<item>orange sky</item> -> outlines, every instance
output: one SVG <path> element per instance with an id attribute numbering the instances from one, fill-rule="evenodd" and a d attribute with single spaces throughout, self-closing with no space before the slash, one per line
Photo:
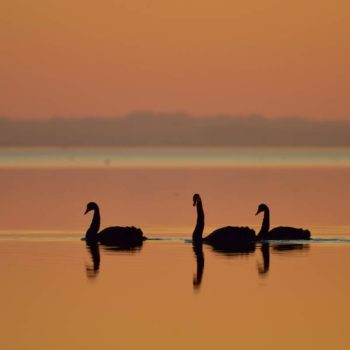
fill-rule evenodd
<path id="1" fill-rule="evenodd" d="M 196 114 L 237 113 L 261 113 L 268 116 L 298 115 L 316 118 L 339 118 L 350 119 L 350 105 L 348 96 L 350 89 L 350 2 L 343 0 L 324 1 L 270 0 L 215 0 L 179 0 L 175 1 L 153 0 L 69 0 L 0 0 L 0 115 L 11 117 L 49 117 L 55 115 L 115 115 L 137 110 L 170 111 L 185 111 Z"/>

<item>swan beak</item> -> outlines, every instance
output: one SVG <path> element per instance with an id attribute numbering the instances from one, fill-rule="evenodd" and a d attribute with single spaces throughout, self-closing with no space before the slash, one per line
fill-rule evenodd
<path id="1" fill-rule="evenodd" d="M 84 215 L 88 213 L 89 211 L 88 207 L 84 213 Z"/>
<path id="2" fill-rule="evenodd" d="M 255 215 L 256 216 L 261 212 L 259 209 Z"/>

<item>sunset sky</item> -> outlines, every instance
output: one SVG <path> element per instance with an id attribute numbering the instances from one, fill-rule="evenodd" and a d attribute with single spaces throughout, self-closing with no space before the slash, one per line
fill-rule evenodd
<path id="1" fill-rule="evenodd" d="M 196 115 L 257 113 L 272 117 L 294 115 L 322 119 L 350 119 L 350 2 L 343 0 L 324 1 L 296 0 L 215 0 L 179 0 L 175 1 L 153 0 L 69 0 L 0 0 L 0 116 L 19 118 L 63 116 L 119 115 L 137 110 L 166 111 L 185 111 Z"/>

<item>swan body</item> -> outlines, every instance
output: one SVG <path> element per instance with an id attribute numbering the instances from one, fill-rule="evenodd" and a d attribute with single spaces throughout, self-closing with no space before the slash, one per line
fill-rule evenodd
<path id="1" fill-rule="evenodd" d="M 108 227 L 99 232 L 100 224 L 100 213 L 98 205 L 94 202 L 90 202 L 87 206 L 85 213 L 86 214 L 91 211 L 94 212 L 92 221 L 90 226 L 86 233 L 85 238 L 87 242 L 99 242 L 104 245 L 110 245 L 123 246 L 127 247 L 141 245 L 144 239 L 148 239 L 142 235 L 144 234 L 141 229 L 133 227 L 122 227 L 118 226 Z"/>
<path id="2" fill-rule="evenodd" d="M 284 226 L 280 226 L 272 229 L 266 234 L 262 235 L 263 239 L 277 240 L 282 239 L 290 240 L 295 239 L 310 239 L 310 232 L 309 230 L 305 230 L 301 228 L 288 227 Z"/>
<path id="3" fill-rule="evenodd" d="M 256 236 L 254 230 L 247 227 L 226 226 L 218 229 L 214 231 L 210 234 L 204 238 L 202 238 L 203 233 L 204 229 L 204 213 L 203 208 L 202 201 L 198 193 L 193 196 L 193 206 L 196 206 L 197 210 L 197 223 L 194 231 L 192 236 L 193 242 L 203 242 L 219 248 L 231 247 L 245 244 L 251 242 L 256 241 Z"/>
<path id="4" fill-rule="evenodd" d="M 125 243 L 126 244 L 137 244 L 143 241 L 145 238 L 141 229 L 132 226 L 130 227 L 125 227 L 115 226 L 106 228 L 99 232 L 98 237 L 98 241 L 102 244 L 106 245 L 121 244 Z"/>
<path id="5" fill-rule="evenodd" d="M 309 240 L 311 236 L 310 231 L 300 228 L 281 226 L 274 228 L 270 230 L 270 212 L 268 206 L 265 204 L 260 204 L 257 211 L 256 215 L 262 212 L 264 213 L 264 217 L 261 229 L 257 237 L 261 240 Z"/>
<path id="6" fill-rule="evenodd" d="M 241 227 L 227 226 L 214 230 L 213 232 L 203 239 L 203 242 L 212 243 L 219 242 L 223 244 L 227 244 L 230 245 L 236 243 L 251 241 L 255 241 L 256 239 L 255 231 L 247 227 Z"/>

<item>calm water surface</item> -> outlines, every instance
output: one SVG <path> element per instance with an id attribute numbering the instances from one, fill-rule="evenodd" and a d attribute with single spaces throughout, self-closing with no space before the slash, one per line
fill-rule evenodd
<path id="1" fill-rule="evenodd" d="M 348 274 L 350 263 L 350 222 L 349 217 L 350 189 L 350 153 L 348 149 L 255 150 L 251 149 L 173 150 L 0 150 L 0 269 L 2 280 L 0 291 L 0 349 L 192 349 L 350 349 L 350 285 Z M 315 239 L 309 242 L 275 242 L 257 245 L 244 252 L 218 252 L 207 246 L 194 249 L 189 241 L 196 219 L 192 201 L 193 192 L 201 192 L 206 216 L 206 232 L 224 225 L 248 225 L 258 229 L 262 218 L 254 215 L 259 202 L 270 204 L 272 226 L 282 224 L 310 228 Z M 100 247 L 88 248 L 79 238 L 84 235 L 92 217 L 83 215 L 87 201 L 93 200 L 101 205 L 102 227 L 113 225 L 139 225 L 151 239 L 136 251 L 119 251 Z"/>
<path id="2" fill-rule="evenodd" d="M 350 301 L 350 285 L 348 274 L 350 243 L 314 243 L 286 245 L 272 244 L 268 247 L 258 246 L 247 254 L 215 252 L 205 245 L 202 252 L 195 252 L 191 245 L 179 240 L 147 241 L 140 250 L 132 252 L 113 251 L 102 248 L 92 253 L 82 242 L 0 242 L 2 285 L 0 291 L 1 323 L 2 334 L 0 344 L 2 349 L 88 349 L 101 348 L 146 349 L 212 348 L 231 349 L 236 347 L 242 349 L 322 349 L 348 349 L 350 345 L 349 323 Z M 99 265 L 95 262 L 99 253 Z"/>

